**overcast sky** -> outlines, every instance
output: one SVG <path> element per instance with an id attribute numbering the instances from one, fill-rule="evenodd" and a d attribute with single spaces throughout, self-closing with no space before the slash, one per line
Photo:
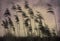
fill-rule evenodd
<path id="1" fill-rule="evenodd" d="M 51 0 L 53 1 L 49 0 L 26 0 L 30 3 L 28 4 L 32 4 L 34 7 L 39 6 L 46 6 L 46 3 L 50 3 L 54 5 L 56 7 L 60 5 L 60 0 Z M 11 5 L 11 2 L 16 3 L 18 2 L 21 3 L 25 0 L 0 0 L 0 8 L 1 11 L 0 12 L 3 12 L 1 9 L 3 9 L 3 10 Z M 0 14 L 1 14 L 2 13 L 0 13 Z"/>

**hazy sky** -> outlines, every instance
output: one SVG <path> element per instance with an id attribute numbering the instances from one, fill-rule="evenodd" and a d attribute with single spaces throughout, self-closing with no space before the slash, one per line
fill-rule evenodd
<path id="1" fill-rule="evenodd" d="M 27 0 L 29 2 L 29 4 L 32 4 L 34 7 L 37 7 L 37 6 L 43 6 L 43 7 L 46 6 L 46 3 L 50 3 L 53 4 L 56 7 L 59 6 L 58 3 L 60 3 L 60 1 L 59 0 L 52 0 L 52 1 L 51 0 Z M 4 9 L 8 7 L 11 5 L 11 2 L 16 3 L 19 2 L 19 3 L 22 3 L 24 0 L 0 0 L 0 9 L 1 11 L 0 12 L 4 12 Z M 3 9 L 1 10 L 1 9 Z M 3 10 L 3 11 L 2 11 Z M 1 14 L 1 13 L 0 14 Z"/>
<path id="2" fill-rule="evenodd" d="M 32 4 L 32 7 L 36 8 L 40 7 L 47 8 L 46 4 L 48 3 L 52 4 L 55 10 L 54 9 L 57 20 L 57 24 L 59 28 L 60 26 L 59 27 L 60 23 L 59 24 L 60 20 L 60 17 L 59 19 L 60 15 L 59 12 L 60 14 L 60 0 L 26 0 L 28 1 L 31 6 Z M 8 8 L 12 5 L 11 2 L 16 3 L 14 4 L 19 3 L 23 4 L 24 2 L 24 0 L 0 0 L 0 19 L 3 18 L 3 14 L 6 8 Z M 2 29 L 3 29 L 3 28 L 2 27 Z M 59 30 L 59 29 L 58 28 L 58 30 Z M 1 32 L 1 31 L 0 30 L 0 32 Z"/>

